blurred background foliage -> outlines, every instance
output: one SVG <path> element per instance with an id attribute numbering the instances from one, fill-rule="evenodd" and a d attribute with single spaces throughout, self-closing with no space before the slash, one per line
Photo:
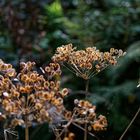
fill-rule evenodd
<path id="1" fill-rule="evenodd" d="M 140 0 L 64 0 L 0 0 L 0 58 L 18 67 L 20 61 L 35 61 L 39 67 L 50 62 L 50 59 L 57 47 L 63 44 L 72 43 L 80 49 L 90 46 L 95 46 L 104 51 L 108 50 L 112 47 L 122 49 L 128 53 L 125 57 L 121 58 L 117 66 L 108 68 L 93 78 L 90 82 L 90 92 L 92 93 L 89 99 L 91 102 L 97 106 L 97 112 L 100 114 L 104 114 L 108 119 L 109 126 L 107 131 L 96 133 L 100 140 L 117 140 L 121 135 L 132 118 L 140 105 L 140 88 L 137 88 L 138 80 L 140 76 L 140 4 Z M 75 91 L 84 90 L 84 86 L 85 84 L 83 80 L 73 75 L 65 69 L 62 77 L 62 86 L 70 88 L 73 92 Z M 48 129 L 48 125 L 45 124 L 31 129 L 31 139 L 38 140 L 53 139 L 53 135 Z M 123 139 L 130 140 L 136 140 L 140 139 L 140 114 Z M 68 97 L 67 103 L 72 104 L 71 98 L 81 97 L 77 94 L 81 92 L 77 92 Z M 76 133 L 77 137 L 81 135 L 81 132 L 74 128 L 70 128 Z M 20 132 L 20 140 L 24 139 L 21 132 L 23 132 L 22 128 L 17 128 Z"/>

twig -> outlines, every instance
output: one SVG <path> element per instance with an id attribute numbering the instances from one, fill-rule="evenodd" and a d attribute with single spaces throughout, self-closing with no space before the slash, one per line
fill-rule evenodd
<path id="1" fill-rule="evenodd" d="M 84 131 L 85 131 L 85 129 L 79 125 L 73 122 L 71 123 L 80 129 Z M 93 134 L 90 132 L 87 133 L 92 136 L 93 137 L 94 137 L 98 140 L 99 140 L 98 137 L 97 137 Z"/>
<path id="2" fill-rule="evenodd" d="M 131 121 L 123 133 L 119 139 L 119 140 L 123 140 L 122 139 L 132 124 L 134 122 L 140 111 L 140 106 L 139 108 Z"/>
<path id="3" fill-rule="evenodd" d="M 26 117 L 25 124 L 25 140 L 29 140 L 29 130 L 27 122 L 27 118 Z"/>
<path id="4" fill-rule="evenodd" d="M 72 117 L 70 121 L 65 125 L 63 130 L 61 132 L 57 137 L 56 140 L 60 140 L 59 139 L 64 132 L 66 128 L 67 129 L 69 127 L 72 122 L 76 112 L 74 112 Z"/>
<path id="5" fill-rule="evenodd" d="M 12 131 L 9 127 L 8 129 L 4 129 L 4 136 L 5 140 L 8 140 L 8 136 L 7 133 L 8 133 L 17 137 L 18 137 L 18 133 L 17 135 L 16 131 Z"/>

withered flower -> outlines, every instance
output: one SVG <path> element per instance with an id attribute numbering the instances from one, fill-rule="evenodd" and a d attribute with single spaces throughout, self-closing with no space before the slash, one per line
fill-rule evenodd
<path id="1" fill-rule="evenodd" d="M 73 47 L 72 44 L 67 44 L 69 45 L 62 45 L 62 46 L 57 48 L 56 52 L 52 58 L 53 61 L 56 62 L 60 63 L 66 67 L 71 71 L 77 75 L 78 76 L 83 78 L 84 79 L 89 79 L 104 69 L 108 66 L 110 65 L 114 65 L 117 63 L 117 59 L 125 54 L 122 50 L 118 50 L 113 48 L 110 49 L 110 52 L 102 52 L 97 49 L 95 48 L 97 47 L 88 47 L 84 50 L 76 50 L 76 47 Z"/>
<path id="2" fill-rule="evenodd" d="M 76 112 L 76 116 L 77 116 L 74 120 L 75 122 L 79 124 L 83 124 L 87 123 L 89 128 L 91 128 L 92 126 L 93 130 L 97 131 L 101 130 L 105 130 L 107 126 L 107 121 L 105 116 L 101 115 L 98 116 L 98 119 L 95 111 L 96 110 L 96 106 L 92 105 L 89 101 L 85 100 L 79 100 L 75 99 L 75 103 L 76 105 L 74 109 Z"/>
<path id="3" fill-rule="evenodd" d="M 14 127 L 20 125 L 24 126 L 27 128 L 33 124 L 31 123 L 42 123 L 46 121 L 52 123 L 54 118 L 50 112 L 51 107 L 55 107 L 55 111 L 61 113 L 64 109 L 63 103 L 63 99 L 68 92 L 66 88 L 60 90 L 60 82 L 58 77 L 60 76 L 61 72 L 60 67 L 58 63 L 50 63 L 45 69 L 41 68 L 43 72 L 42 74 L 36 71 L 34 62 L 26 62 L 28 63 L 21 62 L 20 65 L 20 71 L 18 74 L 16 71 L 12 66 L 12 65 L 4 63 L 1 59 L 0 62 L 0 93 L 1 99 L 0 103 L 2 108 L 2 110 L 0 113 L 0 118 L 5 118 L 11 120 L 10 124 L 7 126 Z"/>
<path id="4" fill-rule="evenodd" d="M 96 106 L 92 105 L 88 100 L 87 102 L 87 96 L 89 83 L 89 79 L 103 70 L 110 65 L 116 65 L 117 63 L 118 58 L 125 55 L 126 54 L 122 50 L 118 49 L 111 48 L 109 52 L 102 52 L 95 47 L 88 47 L 83 50 L 78 50 L 71 44 L 67 44 L 57 48 L 56 52 L 52 58 L 52 60 L 56 63 L 58 63 L 64 66 L 72 72 L 86 81 L 86 86 L 85 90 L 86 98 L 85 100 L 77 100 L 77 98 L 74 102 L 75 104 L 73 111 L 66 111 L 65 109 L 64 115 L 63 113 L 65 119 L 69 122 L 67 125 L 68 127 L 70 123 L 71 123 L 75 125 L 83 130 L 84 128 L 84 139 L 87 139 L 87 131 L 91 131 L 93 130 L 95 131 L 106 130 L 107 126 L 107 120 L 105 116 L 101 115 L 97 116 L 95 110 L 96 110 Z M 63 89 L 62 95 L 68 92 Z M 66 139 L 68 138 L 67 136 Z"/>

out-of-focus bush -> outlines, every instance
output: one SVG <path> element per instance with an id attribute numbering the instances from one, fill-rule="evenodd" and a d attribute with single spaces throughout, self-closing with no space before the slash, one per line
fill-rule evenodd
<path id="1" fill-rule="evenodd" d="M 61 5 L 58 1 L 54 2 L 50 0 L 40 0 L 42 1 L 33 0 L 29 1 L 23 0 L 18 1 L 18 0 L 9 1 L 5 0 L 2 0 L 0 4 L 0 16 L 1 20 L 0 29 L 1 27 L 0 34 L 0 39 L 1 57 L 3 57 L 9 61 L 14 61 L 16 65 L 18 61 L 36 60 L 38 63 L 42 63 L 46 61 L 54 48 L 66 42 L 69 37 L 64 33 L 63 28 L 63 21 L 60 19 L 64 17 L 63 16 Z"/>

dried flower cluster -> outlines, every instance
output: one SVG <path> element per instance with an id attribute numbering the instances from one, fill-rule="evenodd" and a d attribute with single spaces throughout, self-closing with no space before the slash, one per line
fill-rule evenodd
<path id="1" fill-rule="evenodd" d="M 88 92 L 88 88 L 89 84 L 88 83 L 89 79 L 110 65 L 114 65 L 117 63 L 117 59 L 126 54 L 122 50 L 118 50 L 113 48 L 111 48 L 109 52 L 102 52 L 96 49 L 96 47 L 89 47 L 84 50 L 76 50 L 76 47 L 73 47 L 72 44 L 68 44 L 57 48 L 56 52 L 52 58 L 53 61 L 59 63 L 67 68 L 78 76 L 86 80 L 86 93 Z M 107 120 L 105 116 L 101 115 L 97 116 L 96 111 L 95 113 L 96 107 L 97 106 L 92 105 L 87 99 L 83 100 L 79 100 L 75 99 L 75 106 L 73 110 L 74 111 L 65 111 L 63 114 L 68 123 L 66 124 L 58 137 L 66 130 L 71 123 L 84 131 L 84 140 L 87 140 L 87 133 L 95 137 L 90 131 L 97 131 L 106 130 L 107 126 Z"/>
<path id="2" fill-rule="evenodd" d="M 90 131 L 93 130 L 95 131 L 106 130 L 107 125 L 107 121 L 105 116 L 101 115 L 98 116 L 98 119 L 96 113 L 95 114 L 96 106 L 92 105 L 89 101 L 85 100 L 77 100 L 76 98 L 75 103 L 76 106 L 74 110 L 76 111 L 76 115 L 77 117 L 75 118 L 75 122 L 80 123 L 78 124 L 83 124 L 87 123 L 88 125 L 88 127 Z"/>
<path id="3" fill-rule="evenodd" d="M 0 102 L 2 109 L 0 113 L 0 117 L 3 118 L 7 118 L 11 120 L 10 127 L 14 127 L 18 125 L 26 125 L 30 126 L 33 122 L 36 123 L 38 122 L 41 123 L 45 121 L 53 121 L 53 117 L 51 116 L 50 109 L 55 106 L 55 111 L 59 112 L 60 113 L 60 115 L 63 110 L 64 106 L 63 105 L 63 99 L 66 94 L 67 96 L 68 90 L 65 88 L 61 90 L 60 89 L 60 81 L 57 80 L 57 76 L 60 76 L 61 72 L 59 64 L 55 63 L 50 63 L 43 71 L 43 73 L 40 72 L 40 73 L 35 70 L 35 63 L 33 62 L 21 63 L 20 66 L 20 71 L 18 74 L 16 71 L 12 66 L 12 65 L 4 63 L 1 59 L 0 62 L 0 94 L 1 98 Z"/>
<path id="4" fill-rule="evenodd" d="M 75 106 L 72 112 L 65 109 L 63 102 L 64 97 L 68 94 L 68 89 L 64 88 L 60 91 L 60 81 L 58 80 L 61 73 L 60 67 L 58 63 L 51 63 L 43 69 L 44 68 L 40 68 L 40 72 L 35 69 L 35 62 L 26 62 L 28 63 L 20 62 L 20 68 L 19 73 L 14 69 L 11 64 L 7 64 L 0 60 L 0 98 L 1 96 L 0 104 L 2 109 L 0 113 L 0 119 L 5 119 L 10 120 L 10 124 L 8 121 L 8 126 L 13 127 L 18 126 L 16 125 L 28 126 L 28 127 L 32 125 L 32 123 L 42 123 L 48 121 L 55 134 L 58 139 L 64 136 L 64 140 L 74 140 L 75 134 L 71 132 L 72 133 L 68 133 L 68 127 L 72 124 L 81 129 L 85 131 L 83 125 L 87 124 L 88 128 L 88 133 L 93 130 L 96 131 L 105 130 L 107 126 L 107 121 L 105 117 L 101 115 L 97 116 L 95 112 L 96 106 L 92 105 L 89 101 L 85 100 L 79 100 L 75 99 Z M 71 45 L 67 45 L 66 50 L 65 59 L 69 57 L 69 52 L 73 52 L 74 50 Z M 66 131 L 67 135 L 63 135 Z M 76 52 L 79 53 L 79 51 Z"/>
<path id="5" fill-rule="evenodd" d="M 80 100 L 76 99 L 74 100 L 75 106 L 73 110 L 74 111 L 69 111 L 65 110 L 62 115 L 63 115 L 62 118 L 66 121 L 66 125 L 62 124 L 61 127 L 57 128 L 54 129 L 56 137 L 59 138 L 63 136 L 61 135 L 65 135 L 64 140 L 73 140 L 75 136 L 75 134 L 73 133 L 69 133 L 73 136 L 71 138 L 68 132 L 69 132 L 69 127 L 71 124 L 75 126 L 84 131 L 87 131 L 87 133 L 94 137 L 96 136 L 91 132 L 95 131 L 99 131 L 106 130 L 108 123 L 107 125 L 107 120 L 105 116 L 101 115 L 97 116 L 96 111 L 95 113 L 96 107 L 97 106 L 92 105 L 89 101 L 85 100 Z M 85 130 L 84 125 L 87 124 L 87 130 Z"/>
<path id="6" fill-rule="evenodd" d="M 69 68 L 72 72 L 76 73 L 76 75 L 83 78 L 84 79 L 88 79 L 96 74 L 105 68 L 109 65 L 114 65 L 117 63 L 117 59 L 125 54 L 122 50 L 118 50 L 113 48 L 110 49 L 110 52 L 101 52 L 94 47 L 88 47 L 84 50 L 76 50 L 76 47 L 73 47 L 72 44 L 67 44 L 69 45 L 62 45 L 62 46 L 57 48 L 56 52 L 52 58 L 53 61 L 56 62 L 60 63 Z"/>

